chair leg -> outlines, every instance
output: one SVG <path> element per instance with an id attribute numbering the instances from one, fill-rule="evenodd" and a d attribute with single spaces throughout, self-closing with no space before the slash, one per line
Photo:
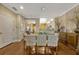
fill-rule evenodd
<path id="1" fill-rule="evenodd" d="M 57 55 L 57 51 L 58 47 L 55 47 L 55 50 L 54 55 Z"/>
<path id="2" fill-rule="evenodd" d="M 54 55 L 56 55 L 56 52 L 54 52 Z"/>

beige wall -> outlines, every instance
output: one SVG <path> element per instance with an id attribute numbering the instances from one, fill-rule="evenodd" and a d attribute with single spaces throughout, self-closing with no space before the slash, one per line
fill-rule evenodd
<path id="1" fill-rule="evenodd" d="M 75 17 L 77 17 L 75 15 L 77 14 L 75 12 L 79 11 L 79 7 L 77 6 L 73 8 L 67 12 L 63 15 L 62 16 L 58 16 L 58 17 L 60 24 L 61 22 L 60 27 L 63 26 L 65 27 L 64 31 L 71 32 L 73 33 L 76 28 L 76 23 L 77 21 Z M 76 9 L 77 9 L 77 10 L 76 11 Z"/>
<path id="2" fill-rule="evenodd" d="M 76 25 L 77 24 L 77 21 L 79 23 L 78 21 L 79 21 L 79 19 L 76 19 L 76 12 L 79 18 L 79 5 L 77 5 L 77 6 L 70 10 L 70 11 L 69 11 L 63 15 L 62 16 L 58 16 L 58 19 L 61 24 L 60 26 L 60 28 L 61 26 L 64 26 L 66 31 L 65 31 L 70 33 L 71 32 L 71 33 L 74 33 L 74 31 L 76 29 L 77 26 Z M 78 42 L 78 45 L 77 48 L 79 49 L 79 42 Z M 55 20 L 57 19 L 55 18 Z M 55 26 L 56 27 L 56 26 Z M 57 29 L 57 28 L 56 28 Z"/>
<path id="3" fill-rule="evenodd" d="M 17 28 L 16 26 L 17 34 L 17 36 L 18 40 L 22 40 L 23 38 L 23 34 L 25 31 L 25 23 L 24 19 L 21 15 L 17 15 L 17 19 L 16 24 Z"/>
<path id="4" fill-rule="evenodd" d="M 0 24 L 0 32 L 4 33 L 1 35 L 0 36 L 0 47 L 2 47 L 8 44 L 16 41 L 21 38 L 22 40 L 22 36 L 21 35 L 23 34 L 24 28 L 23 30 L 24 26 L 23 21 L 23 17 L 19 15 L 18 15 L 11 11 L 7 8 L 1 4 L 0 5 L 0 22 L 2 22 L 4 23 Z M 3 20 L 4 20 L 5 21 L 3 21 Z M 4 28 L 5 28 L 5 29 L 4 30 Z"/>

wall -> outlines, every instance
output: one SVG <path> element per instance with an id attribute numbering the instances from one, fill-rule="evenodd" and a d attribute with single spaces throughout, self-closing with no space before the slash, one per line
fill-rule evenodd
<path id="1" fill-rule="evenodd" d="M 18 41 L 19 37 L 21 37 L 22 32 L 22 28 L 23 24 L 22 23 L 23 17 L 20 16 L 20 19 L 17 15 L 16 13 L 15 15 L 15 13 L 11 11 L 7 8 L 1 4 L 0 5 L 0 32 L 3 34 L 0 34 L 0 48 L 5 46 L 13 42 Z M 21 34 L 18 34 L 19 33 Z"/>
<path id="2" fill-rule="evenodd" d="M 46 23 L 44 23 L 40 24 L 40 28 L 39 26 L 40 30 L 44 31 L 46 28 Z"/>
<path id="3" fill-rule="evenodd" d="M 65 27 L 64 30 L 66 30 L 66 32 L 68 32 L 68 33 L 74 33 L 75 29 L 78 27 L 76 26 L 77 22 L 79 23 L 79 18 L 78 19 L 76 19 L 76 13 L 78 17 L 79 17 L 79 5 L 78 5 L 67 12 L 64 15 L 61 16 L 58 16 L 58 19 L 60 24 L 60 27 L 63 26 Z M 79 42 L 78 42 L 78 46 L 77 46 L 79 50 Z M 57 17 L 55 18 L 55 21 Z M 63 31 L 64 33 L 65 31 Z M 57 27 L 55 26 L 55 27 Z M 57 29 L 57 28 L 56 28 Z"/>
<path id="4" fill-rule="evenodd" d="M 77 19 L 74 17 L 76 17 L 76 13 L 75 12 L 79 11 L 79 7 L 77 6 L 73 8 L 67 12 L 63 15 L 62 16 L 58 16 L 59 24 L 60 22 L 60 27 L 64 26 L 64 31 L 72 33 L 74 33 L 74 32 L 76 28 Z M 76 9 L 77 9 L 77 10 L 76 11 Z M 56 18 L 57 18 L 57 17 L 56 16 Z"/>
<path id="5" fill-rule="evenodd" d="M 23 39 L 23 34 L 25 31 L 25 23 L 24 18 L 20 15 L 18 13 L 17 18 L 16 24 L 17 22 L 16 26 L 17 34 L 17 40 L 19 40 L 19 41 Z"/>

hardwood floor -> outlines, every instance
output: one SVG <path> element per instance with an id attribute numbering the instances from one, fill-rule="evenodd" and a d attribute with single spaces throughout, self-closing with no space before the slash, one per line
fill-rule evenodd
<path id="1" fill-rule="evenodd" d="M 7 46 L 0 49 L 0 54 L 3 55 L 23 55 L 25 53 L 24 50 L 24 42 L 22 40 L 21 42 L 17 42 L 10 44 Z"/>
<path id="2" fill-rule="evenodd" d="M 59 45 L 59 47 L 57 53 L 59 55 L 76 55 L 76 51 L 71 48 L 68 46 L 67 46 L 60 42 Z"/>
<path id="3" fill-rule="evenodd" d="M 25 49 L 24 41 L 20 41 L 22 42 L 17 42 L 10 44 L 7 46 L 0 49 L 0 55 L 29 55 L 29 52 L 31 52 L 29 48 L 27 46 L 27 49 Z M 60 42 L 59 41 L 59 46 L 56 53 L 58 54 L 56 55 L 76 55 L 76 51 L 71 48 L 68 46 L 67 46 L 64 44 Z M 40 55 L 55 55 L 54 54 L 55 51 L 51 53 L 51 51 L 50 50 L 47 46 L 47 51 L 49 51 L 50 53 L 46 53 L 44 54 L 42 49 L 41 51 L 41 47 L 38 51 L 39 51 L 43 53 L 43 54 L 40 53 Z M 34 55 L 38 55 L 37 54 L 39 55 L 39 53 L 36 54 L 35 52 Z M 43 46 L 42 48 L 44 48 Z M 53 50 L 53 49 L 52 48 L 52 50 Z M 33 55 L 33 54 L 32 53 L 32 55 Z"/>

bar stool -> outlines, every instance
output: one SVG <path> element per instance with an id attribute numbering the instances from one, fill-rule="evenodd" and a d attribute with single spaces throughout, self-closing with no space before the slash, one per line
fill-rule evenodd
<path id="1" fill-rule="evenodd" d="M 42 34 L 40 35 L 38 35 L 37 38 L 37 55 L 44 55 L 45 53 L 46 41 L 47 37 L 46 39 L 46 35 Z"/>
<path id="2" fill-rule="evenodd" d="M 26 54 L 31 54 L 29 55 L 33 54 L 32 55 L 36 54 L 36 36 L 34 35 L 32 36 L 26 36 L 25 40 L 26 42 L 25 46 L 26 52 Z"/>

